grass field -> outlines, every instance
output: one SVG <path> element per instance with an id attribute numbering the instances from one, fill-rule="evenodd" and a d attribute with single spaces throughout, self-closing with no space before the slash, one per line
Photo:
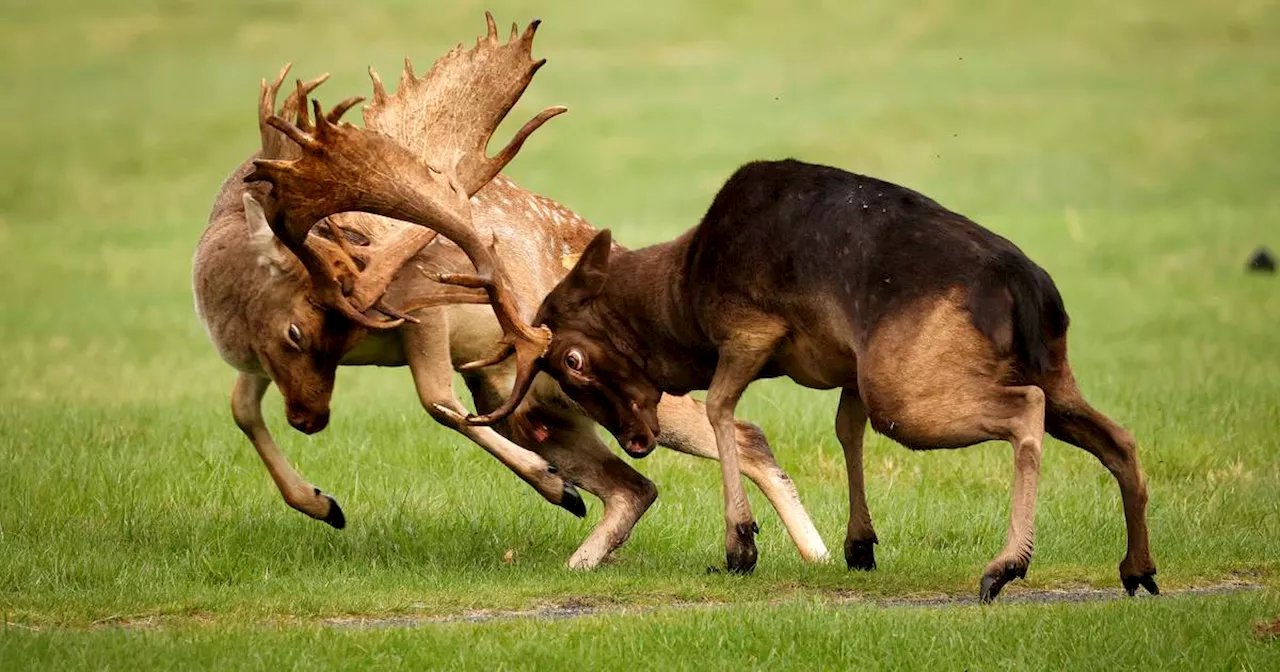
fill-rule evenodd
<path id="1" fill-rule="evenodd" d="M 1072 363 L 1088 398 L 1136 434 L 1151 488 L 1150 521 L 1161 586 L 1170 591 L 1235 580 L 1261 586 L 1245 593 L 1086 603 L 882 607 L 848 599 L 974 594 L 981 569 L 1003 542 L 1012 469 L 1007 445 L 916 455 L 876 436 L 867 445 L 868 498 L 881 542 L 874 574 L 803 565 L 762 497 L 752 500 L 763 526 L 760 569 L 745 579 L 704 573 L 723 559 L 718 469 L 662 450 L 637 465 L 663 493 L 614 563 L 586 575 L 562 567 L 601 509 L 593 499 L 585 522 L 549 505 L 477 448 L 435 426 L 418 405 L 406 370 L 343 370 L 329 430 L 309 438 L 288 429 L 274 393 L 267 400 L 273 432 L 303 475 L 341 500 L 350 524 L 341 533 L 287 509 L 228 413 L 233 371 L 217 358 L 190 306 L 190 257 L 221 179 L 254 148 L 257 81 L 292 60 L 299 76 L 332 70 L 322 101 L 368 92 L 364 66 L 374 64 L 389 81 L 406 53 L 420 65 L 482 29 L 485 5 L 468 2 L 194 1 L 0 2 L 0 83 L 9 119 L 0 136 L 0 668 L 125 667 L 633 667 L 1278 668 L 1280 643 L 1253 636 L 1253 624 L 1280 614 L 1280 280 L 1243 272 L 1246 256 L 1261 243 L 1280 249 L 1280 6 L 1273 2 L 892 3 L 661 2 L 625 3 L 490 2 L 499 21 L 544 19 L 536 54 L 550 58 L 513 119 L 554 103 L 571 107 L 530 142 L 509 172 L 524 185 L 566 203 L 631 246 L 665 239 L 694 224 L 722 179 L 746 159 L 795 155 L 910 185 L 1012 239 L 1054 275 L 1072 315 Z M 1118 491 L 1112 477 L 1082 450 L 1046 442 L 1035 557 L 1028 577 L 1005 590 L 1119 587 L 1115 568 L 1125 548 Z M 753 386 L 739 415 L 764 427 L 831 549 L 840 549 L 847 511 L 843 462 L 832 428 L 836 397 L 776 381 Z M 331 619 L 412 618 L 567 604 L 609 606 L 605 613 L 578 619 L 419 624 L 415 628 L 335 629 Z"/>

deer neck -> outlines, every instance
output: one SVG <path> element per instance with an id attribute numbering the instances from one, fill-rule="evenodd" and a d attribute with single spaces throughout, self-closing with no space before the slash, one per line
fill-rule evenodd
<path id="1" fill-rule="evenodd" d="M 657 386 L 668 392 L 682 394 L 690 390 L 705 388 L 714 369 L 714 349 L 693 318 L 687 291 L 685 267 L 689 238 L 687 234 L 675 240 L 633 251 L 616 249 L 611 256 L 609 278 L 604 290 L 594 303 L 597 314 L 606 326 L 614 346 L 631 357 L 634 363 L 642 368 Z M 709 370 L 705 362 L 708 349 L 712 352 Z"/>

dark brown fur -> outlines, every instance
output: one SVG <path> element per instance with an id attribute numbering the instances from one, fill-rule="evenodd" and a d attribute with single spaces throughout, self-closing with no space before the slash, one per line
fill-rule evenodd
<path id="1" fill-rule="evenodd" d="M 1043 433 L 1048 431 L 1095 454 L 1115 475 L 1122 489 L 1130 543 L 1120 574 L 1130 593 L 1140 584 L 1156 592 L 1145 524 L 1146 488 L 1132 439 L 1124 430 L 1087 405 L 1078 392 L 1066 358 L 1067 315 L 1052 279 L 1010 242 L 917 193 L 889 183 L 827 167 L 784 161 L 749 163 L 734 174 L 717 195 L 699 226 L 674 241 L 635 251 L 613 250 L 607 231 L 590 244 L 576 267 L 544 301 L 535 323 L 550 326 L 555 336 L 542 365 L 634 454 L 648 452 L 658 431 L 653 409 L 661 394 L 708 389 L 708 415 L 726 452 L 733 443 L 733 409 L 746 386 L 754 379 L 784 375 L 807 387 L 844 389 L 836 426 L 849 463 L 851 512 L 845 555 L 851 567 L 873 568 L 875 536 L 862 492 L 861 437 L 866 424 L 914 449 L 958 448 L 993 439 L 1008 440 L 1014 448 L 1015 477 L 1009 538 L 982 576 L 982 598 L 992 599 L 1007 581 L 1025 574 L 1034 541 L 1034 507 Z M 729 569 L 749 572 L 755 561 L 752 518 L 732 457 L 723 454 Z"/>

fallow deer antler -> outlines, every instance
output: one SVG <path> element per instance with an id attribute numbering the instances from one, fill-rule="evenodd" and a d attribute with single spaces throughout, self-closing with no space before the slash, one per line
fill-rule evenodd
<path id="1" fill-rule="evenodd" d="M 500 354 L 472 365 L 495 363 L 515 354 L 518 374 L 512 395 L 493 413 L 467 418 L 473 424 L 490 424 L 510 414 L 526 394 L 537 372 L 536 364 L 551 342 L 550 330 L 527 324 L 491 243 L 486 247 L 472 224 L 469 198 L 513 159 L 529 135 L 549 119 L 565 111 L 562 107 L 548 108 L 524 125 L 503 150 L 491 158 L 486 155 L 487 142 L 546 60 L 534 61 L 530 53 L 538 21 L 519 34 L 515 26 L 507 43 L 499 42 L 493 17 L 486 12 L 487 32 L 470 51 L 458 47 L 439 59 L 422 79 L 415 76 L 408 61 L 396 96 L 388 96 L 375 72 L 371 71 L 376 97 L 366 113 L 366 130 L 338 121 L 355 101 L 345 100 L 326 115 L 316 103 L 314 131 L 305 130 L 277 115 L 269 116 L 266 123 L 291 139 L 302 153 L 294 160 L 259 159 L 245 181 L 270 181 L 279 207 L 272 228 L 284 239 L 301 240 L 316 223 L 337 212 L 362 211 L 424 225 L 453 240 L 474 263 L 476 274 L 436 276 L 440 282 L 485 291 L 504 333 Z"/>
<path id="2" fill-rule="evenodd" d="M 456 174 L 439 172 L 393 140 L 379 133 L 338 122 L 342 106 L 325 115 L 317 102 L 315 132 L 310 134 L 275 115 L 267 121 L 298 144 L 303 154 L 294 160 L 257 159 L 246 182 L 266 181 L 272 184 L 283 231 L 304 232 L 314 223 L 339 212 L 362 211 L 430 227 L 456 243 L 472 261 L 476 274 L 446 278 L 453 283 L 486 290 L 504 334 L 504 341 L 511 344 L 517 359 L 517 387 L 508 403 L 517 405 L 536 375 L 536 360 L 545 353 L 552 334 L 544 327 L 533 328 L 521 318 L 518 302 L 511 292 L 491 245 L 486 247 L 472 225 L 469 199 Z M 472 422 L 481 423 L 487 418 L 471 418 Z"/>
<path id="3" fill-rule="evenodd" d="M 310 275 L 316 300 L 366 328 L 381 329 L 396 327 L 406 321 L 417 321 L 408 312 L 391 308 L 381 300 L 397 270 L 435 237 L 436 231 L 408 226 L 387 240 L 380 241 L 369 250 L 352 249 L 332 216 L 323 220 L 330 238 L 308 235 L 315 223 L 290 225 L 275 197 L 263 198 L 268 223 L 277 237 L 301 262 Z M 271 85 L 263 79 L 259 101 L 259 123 L 264 159 L 273 160 L 298 159 L 304 154 L 301 147 L 271 123 L 271 119 L 292 119 L 292 128 L 311 131 L 316 128 L 307 113 L 308 94 L 328 78 L 327 74 L 305 83 L 299 80 L 277 113 L 275 103 L 282 83 L 290 68 L 287 64 Z M 362 99 L 350 97 L 329 113 L 335 120 Z M 393 319 L 376 320 L 364 314 L 371 308 Z M 475 302 L 475 295 L 454 294 L 460 302 Z M 355 213 L 337 216 L 350 219 Z"/>
<path id="4" fill-rule="evenodd" d="M 535 19 L 521 35 L 514 23 L 508 41 L 500 42 L 494 17 L 486 11 L 487 32 L 468 51 L 460 44 L 436 61 L 427 73 L 419 77 L 414 74 L 412 62 L 407 58 L 395 94 L 388 95 L 381 79 L 373 68 L 368 69 L 374 90 L 373 100 L 363 108 L 365 126 L 389 136 L 434 166 L 456 166 L 458 177 L 468 196 L 475 194 L 512 160 L 530 134 L 548 120 L 566 111 L 561 105 L 547 108 L 526 123 L 497 155 L 491 158 L 486 155 L 487 146 L 497 128 L 524 92 L 535 74 L 547 61 L 532 59 L 532 43 L 540 22 Z"/>

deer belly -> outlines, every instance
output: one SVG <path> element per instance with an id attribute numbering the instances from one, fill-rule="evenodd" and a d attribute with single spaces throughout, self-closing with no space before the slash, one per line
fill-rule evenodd
<path id="1" fill-rule="evenodd" d="M 771 360 L 771 366 L 799 384 L 813 389 L 828 389 L 855 385 L 857 378 L 857 361 L 855 352 L 849 345 L 833 339 L 815 338 L 804 336 L 793 336 L 781 345 Z"/>

